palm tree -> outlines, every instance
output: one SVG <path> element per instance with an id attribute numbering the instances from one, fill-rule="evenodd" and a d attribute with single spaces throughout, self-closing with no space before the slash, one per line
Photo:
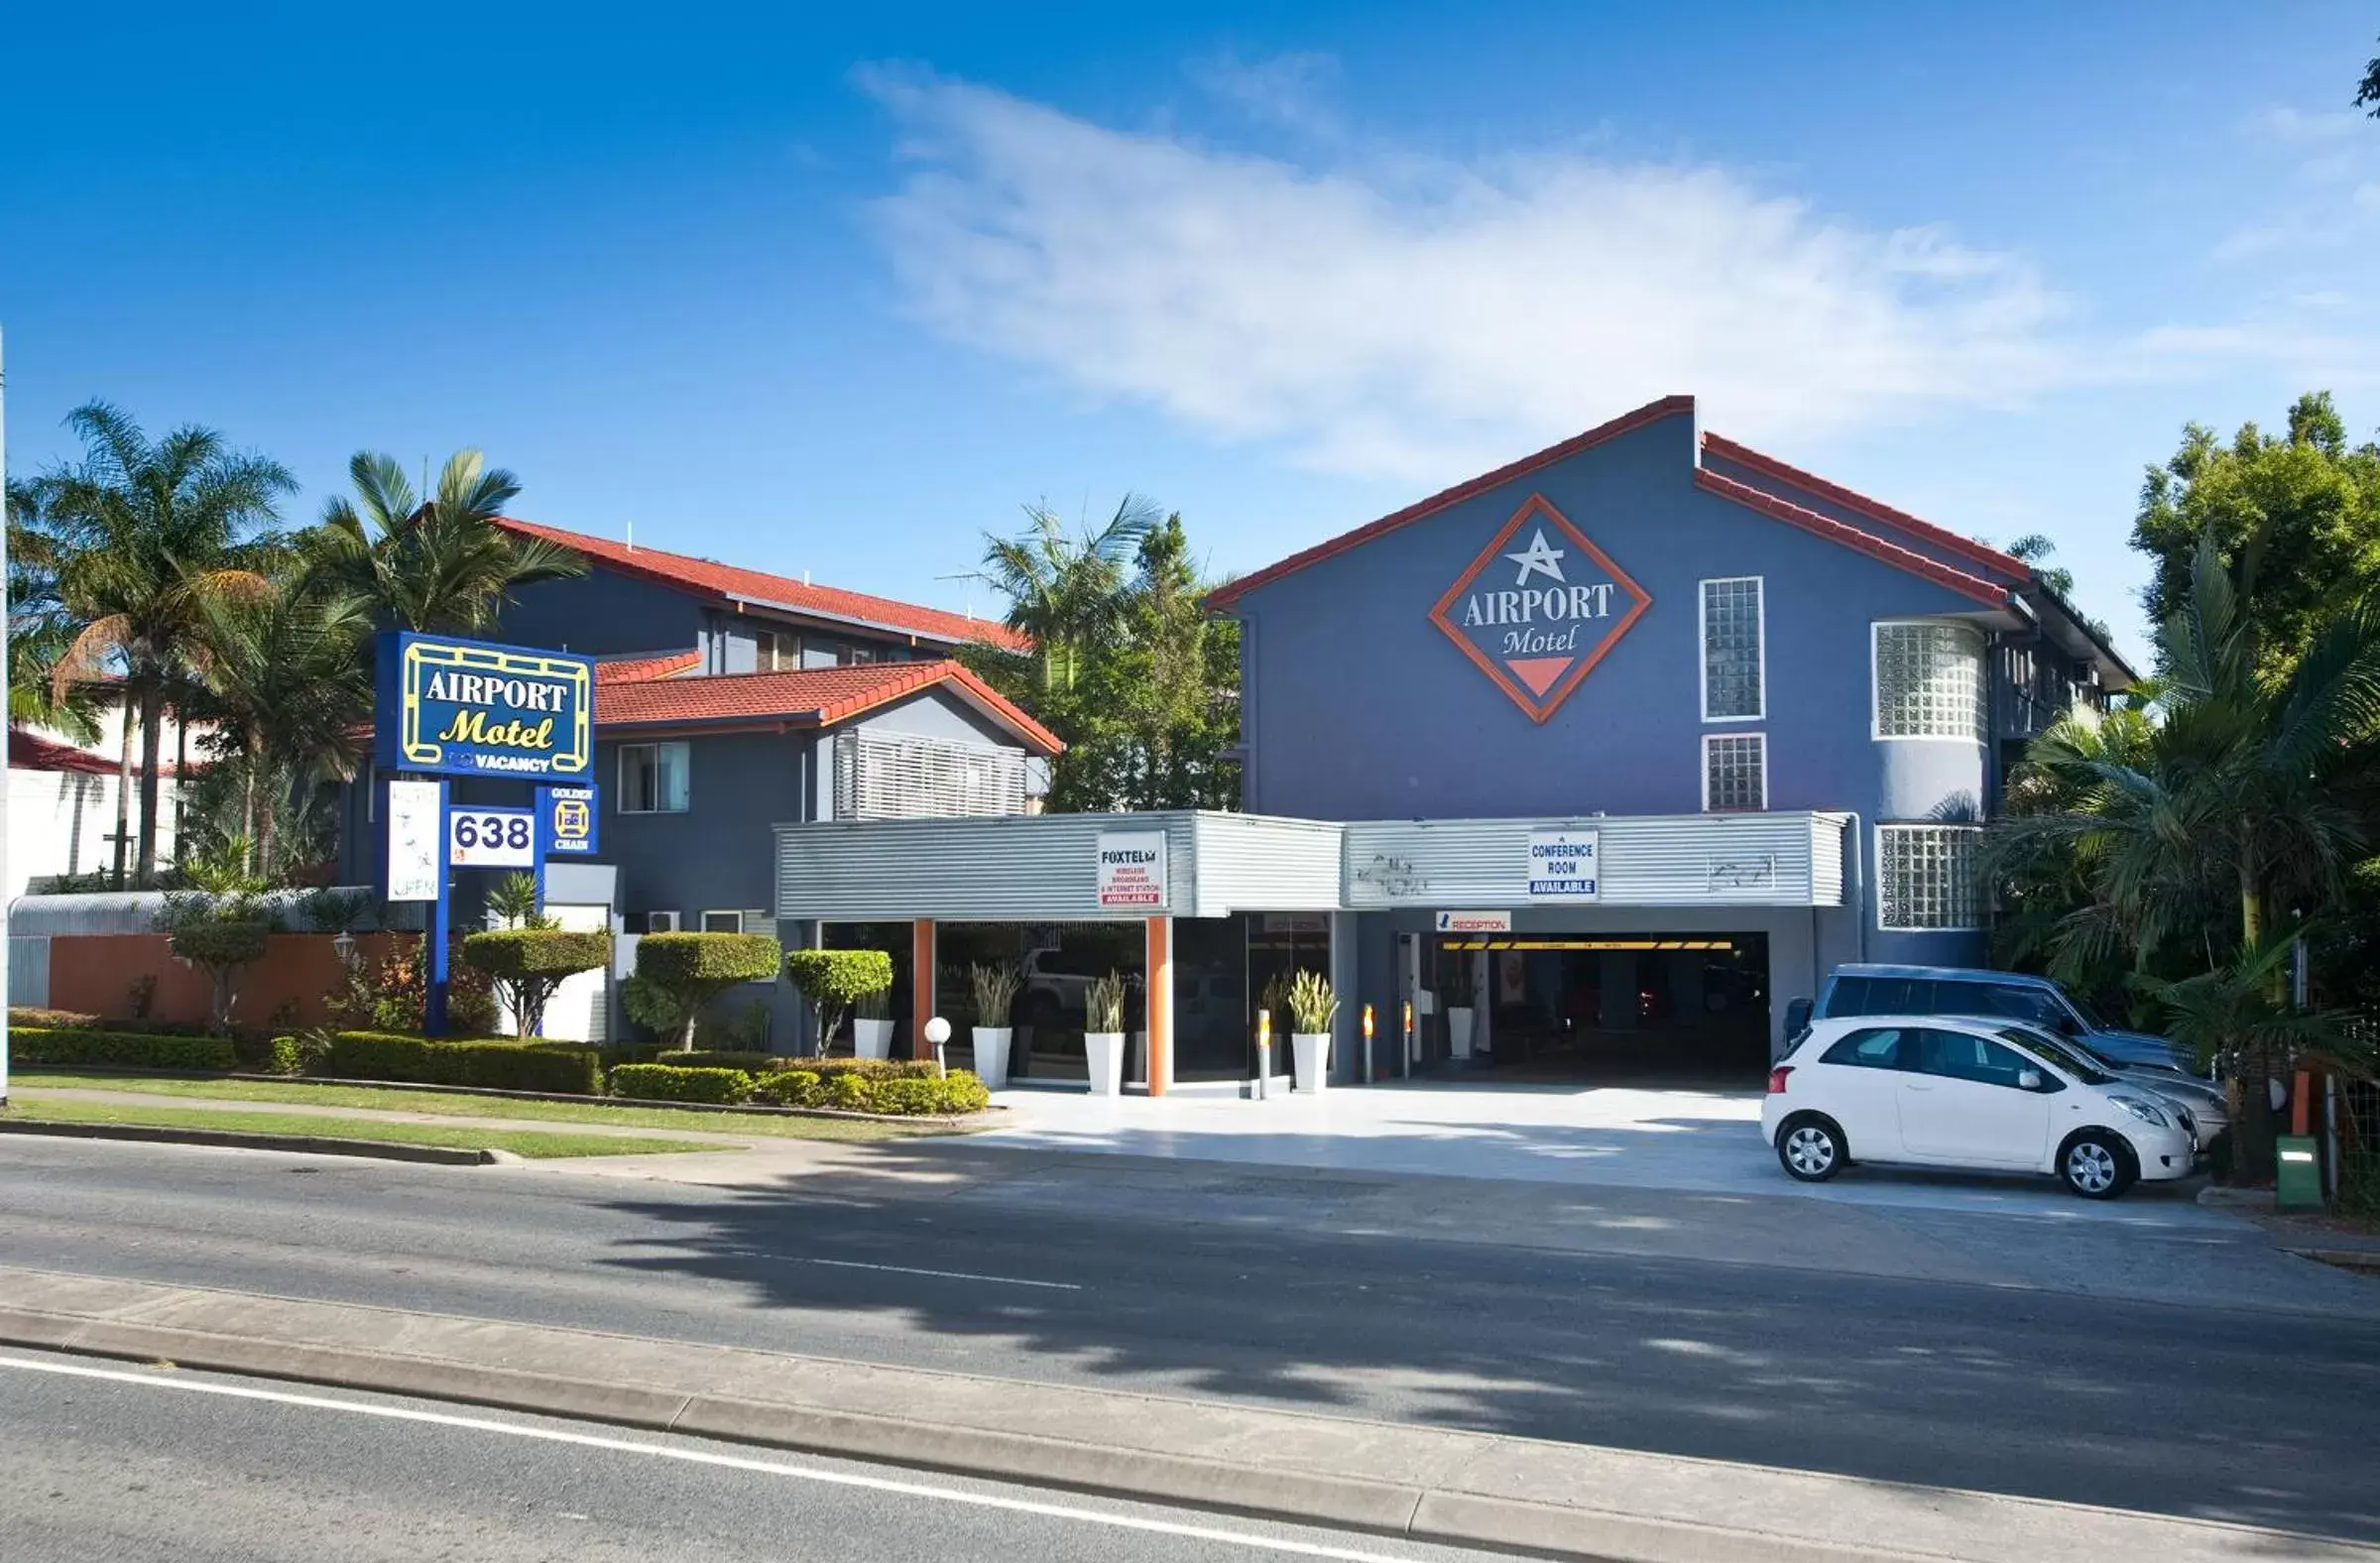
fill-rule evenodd
<path id="1" fill-rule="evenodd" d="M 254 853 L 254 873 L 267 879 L 276 875 L 277 823 L 288 797 L 309 795 L 321 782 L 351 779 L 362 754 L 358 728 L 368 721 L 372 699 L 371 674 L 359 652 L 373 631 L 371 615 L 359 597 L 310 590 L 304 576 L 293 572 L 264 592 L 209 603 L 195 660 L 203 682 L 206 714 L 215 725 L 214 746 L 240 767 L 242 833 Z"/>
<path id="2" fill-rule="evenodd" d="M 263 573 L 286 545 L 266 529 L 277 519 L 277 500 L 297 487 L 287 468 L 269 458 L 232 451 L 218 432 L 189 424 L 152 442 L 131 417 L 102 400 L 69 413 L 65 421 L 86 447 L 80 465 L 48 472 L 34 484 L 48 534 L 56 540 L 59 597 L 78 629 L 54 667 L 54 689 L 60 700 L 73 686 L 118 673 L 124 697 L 138 713 L 142 738 L 138 878 L 144 886 L 155 881 L 162 733 L 165 712 L 189 677 L 188 655 L 209 603 L 270 589 Z"/>
<path id="3" fill-rule="evenodd" d="M 2158 630 L 2161 666 L 2144 727 L 2120 727 L 2107 743 L 2086 739 L 2071 719 L 2035 743 L 2019 786 L 2037 790 L 2037 811 L 2012 813 L 1995 826 L 1991 852 L 1998 867 L 2068 865 L 2087 900 L 2049 936 L 2055 958 L 2073 969 L 2128 949 L 2144 986 L 2202 1037 L 2223 1034 L 2202 1020 L 2217 1012 L 2235 1022 L 2241 980 L 2256 986 L 2266 1020 L 2230 1030 L 2232 1051 L 2249 1050 L 2250 1079 L 2262 1080 L 2269 1042 L 2289 1034 L 2280 972 L 2269 951 L 2299 930 L 2286 915 L 2329 901 L 2371 849 L 2377 818 L 2374 775 L 2380 772 L 2380 592 L 2338 610 L 2319 624 L 2303 657 L 2278 677 L 2260 673 L 2256 628 L 2248 606 L 2257 547 L 2244 550 L 2243 581 L 2233 582 L 2209 535 L 2198 545 L 2189 601 Z M 2159 955 L 2208 975 L 2194 988 L 2152 979 Z M 2250 1132 L 2267 1128 L 2260 1100 L 2238 1122 Z M 2248 1170 L 2260 1171 L 2262 1144 L 2242 1136 Z"/>
<path id="4" fill-rule="evenodd" d="M 108 703 L 95 685 L 77 684 L 60 690 L 55 679 L 56 668 L 77 634 L 59 591 L 59 541 L 43 528 L 41 491 L 34 483 L 16 482 L 7 485 L 7 592 L 10 724 L 47 727 L 85 745 L 99 737 L 98 716 Z"/>
<path id="5" fill-rule="evenodd" d="M 1085 649 L 1119 632 L 1127 612 L 1127 570 L 1137 548 L 1162 519 L 1158 510 L 1142 497 L 1128 493 L 1104 528 L 1075 537 L 1046 505 L 1026 507 L 1030 528 L 1018 538 L 986 537 L 985 578 L 1011 601 L 1006 623 L 1031 639 L 1031 673 L 1044 696 L 1071 691 L 1082 674 Z"/>
<path id="6" fill-rule="evenodd" d="M 381 623 L 416 632 L 473 635 L 493 629 L 509 592 L 518 585 L 585 574 L 583 557 L 551 541 L 509 534 L 494 524 L 522 487 L 510 471 L 486 467 L 481 451 L 469 448 L 452 454 L 442 469 L 434 492 L 423 502 L 394 457 L 358 451 L 349 464 L 356 497 L 334 499 L 325 506 L 320 527 L 304 539 L 309 563 L 323 586 L 357 595 Z"/>

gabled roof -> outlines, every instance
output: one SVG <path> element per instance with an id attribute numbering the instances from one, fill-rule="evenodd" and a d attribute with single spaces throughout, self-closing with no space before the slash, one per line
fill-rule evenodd
<path id="1" fill-rule="evenodd" d="M 638 546 L 512 518 L 498 518 L 498 525 L 519 535 L 540 539 L 576 550 L 606 569 L 718 601 L 775 609 L 787 613 L 955 646 L 980 642 L 1011 650 L 1028 649 L 1027 639 L 1002 623 L 839 589 L 663 550 Z"/>
<path id="2" fill-rule="evenodd" d="M 654 676 L 638 680 L 598 679 L 594 711 L 598 729 L 648 729 L 689 726 L 830 726 L 939 686 L 948 690 L 986 716 L 1016 733 L 1028 748 L 1052 757 L 1066 747 L 1056 736 L 959 662 L 944 660 L 918 662 L 891 662 L 815 669 L 691 677 Z"/>
<path id="3" fill-rule="evenodd" d="M 1941 585 L 1987 607 L 2006 607 L 2010 588 L 1874 536 L 1850 525 L 1699 466 L 1693 476 L 1696 486 L 1810 533 Z"/>
<path id="4" fill-rule="evenodd" d="M 594 670 L 597 685 L 649 681 L 694 671 L 700 664 L 703 656 L 697 649 L 638 658 L 613 659 L 596 661 Z"/>
<path id="5" fill-rule="evenodd" d="M 1694 398 L 1680 395 L 1664 398 L 1499 468 L 1443 491 L 1396 512 L 1224 584 L 1207 597 L 1208 608 L 1220 610 L 1254 588 L 1361 545 L 1380 536 L 1419 521 L 1449 507 L 1599 444 L 1670 417 L 1693 415 Z"/>
<path id="6" fill-rule="evenodd" d="M 1957 556 L 1973 572 L 2014 584 L 2028 584 L 2034 577 L 2032 566 L 2014 556 L 1841 486 L 1714 432 L 1702 435 L 1703 451 L 1824 500 Z"/>

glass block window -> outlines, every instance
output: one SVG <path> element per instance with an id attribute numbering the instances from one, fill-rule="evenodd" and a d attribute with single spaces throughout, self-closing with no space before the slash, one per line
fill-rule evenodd
<path id="1" fill-rule="evenodd" d="M 1707 735 L 1704 741 L 1705 763 L 1705 809 L 1711 811 L 1757 811 L 1766 808 L 1765 735 L 1761 734 Z"/>
<path id="2" fill-rule="evenodd" d="M 1704 720 L 1754 719 L 1764 715 L 1764 661 L 1762 641 L 1762 579 L 1757 577 L 1704 580 L 1701 584 Z"/>
<path id="3" fill-rule="evenodd" d="M 1889 930 L 1969 930 L 1981 925 L 1976 860 L 1981 831 L 1975 826 L 1888 825 L 1878 827 L 1879 927 Z"/>
<path id="4" fill-rule="evenodd" d="M 1878 738 L 1944 738 L 1981 742 L 1984 737 L 1982 635 L 1966 625 L 1933 622 L 1876 624 L 1874 628 L 1875 732 Z"/>

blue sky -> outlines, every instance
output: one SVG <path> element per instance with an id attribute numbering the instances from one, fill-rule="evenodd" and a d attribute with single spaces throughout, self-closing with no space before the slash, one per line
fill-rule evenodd
<path id="1" fill-rule="evenodd" d="M 2127 535 L 2143 465 L 2171 451 L 2184 421 L 2276 422 L 2297 390 L 2332 388 L 2359 437 L 2380 423 L 2380 127 L 2346 105 L 2380 24 L 2370 5 L 1267 5 L 1182 7 L 361 8 L 12 8 L 0 25 L 0 326 L 7 330 L 11 470 L 70 455 L 60 416 L 104 395 L 156 426 L 197 420 L 294 466 L 309 520 L 360 446 L 417 461 L 472 443 L 523 475 L 527 517 L 953 607 L 994 605 L 958 574 L 1035 499 L 1088 516 L 1133 488 L 1182 511 L 1213 569 L 1247 569 L 1668 391 L 1697 393 L 1706 424 L 1950 526 L 1995 539 L 2051 533 L 2089 606 L 2141 647 Z"/>

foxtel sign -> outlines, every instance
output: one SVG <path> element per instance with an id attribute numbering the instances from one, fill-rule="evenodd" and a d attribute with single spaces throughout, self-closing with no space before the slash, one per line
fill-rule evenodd
<path id="1" fill-rule="evenodd" d="M 1650 606 L 1651 597 L 1542 495 L 1532 495 L 1479 553 L 1432 609 L 1430 620 L 1536 723 L 1546 722 L 1601 660 Z"/>
<path id="2" fill-rule="evenodd" d="M 387 771 L 584 782 L 592 775 L 592 663 L 586 658 L 538 650 L 401 633 L 382 636 L 378 650 L 377 760 Z"/>

